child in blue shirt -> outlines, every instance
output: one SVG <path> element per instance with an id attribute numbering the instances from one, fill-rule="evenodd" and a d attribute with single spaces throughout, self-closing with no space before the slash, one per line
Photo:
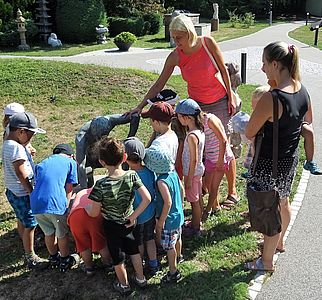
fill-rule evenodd
<path id="1" fill-rule="evenodd" d="M 149 260 L 149 269 L 151 276 L 155 275 L 159 268 L 156 251 L 156 245 L 154 237 L 155 221 L 155 211 L 156 177 L 155 173 L 148 169 L 142 164 L 145 154 L 145 148 L 143 143 L 136 137 L 130 137 L 124 140 L 125 151 L 127 155 L 127 159 L 126 161 L 131 169 L 136 171 L 142 182 L 148 190 L 151 196 L 151 202 L 144 211 L 137 219 L 137 224 L 133 232 L 134 236 L 138 242 L 141 256 L 143 259 L 144 253 L 144 243 L 145 245 Z M 142 201 L 141 197 L 137 191 L 135 193 L 135 199 L 133 204 L 133 208 L 136 209 Z"/>
<path id="2" fill-rule="evenodd" d="M 165 147 L 152 145 L 146 151 L 144 162 L 145 162 L 146 167 L 157 174 L 156 214 L 157 220 L 156 232 L 162 247 L 167 253 L 169 268 L 169 272 L 160 281 L 164 283 L 176 282 L 182 277 L 177 267 L 177 254 L 181 252 L 181 227 L 184 221 L 183 206 L 183 191 L 181 183 L 177 173 L 173 169 L 173 161 L 170 153 Z"/>
<path id="3" fill-rule="evenodd" d="M 58 266 L 63 273 L 74 264 L 74 258 L 70 255 L 68 234 L 69 230 L 67 223 L 67 210 L 72 192 L 73 186 L 78 183 L 77 176 L 77 165 L 74 159 L 74 150 L 67 144 L 59 144 L 53 149 L 53 154 L 38 164 L 35 169 L 35 187 L 30 196 L 31 208 L 41 228 L 45 235 L 45 242 L 50 256 L 49 260 L 54 267 Z"/>

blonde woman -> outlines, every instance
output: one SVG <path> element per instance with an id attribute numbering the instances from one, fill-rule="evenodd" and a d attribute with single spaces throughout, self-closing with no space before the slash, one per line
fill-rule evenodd
<path id="1" fill-rule="evenodd" d="M 157 95 L 164 87 L 177 65 L 180 68 L 183 79 L 187 82 L 188 93 L 189 97 L 197 102 L 203 111 L 214 114 L 220 119 L 224 126 L 227 135 L 229 136 L 231 129 L 229 125 L 230 118 L 235 112 L 236 107 L 234 98 L 227 69 L 224 63 L 222 53 L 214 39 L 211 37 L 201 37 L 197 36 L 194 26 L 190 18 L 182 14 L 173 19 L 169 27 L 172 36 L 177 46 L 168 56 L 160 76 L 147 93 L 141 103 L 129 113 L 141 112 L 149 99 Z M 234 159 L 226 173 L 228 181 L 228 196 L 224 203 L 226 207 L 230 207 L 235 204 L 238 200 L 235 183 L 236 179 L 236 163 Z M 218 66 L 218 70 L 215 66 L 210 56 L 211 54 Z M 222 82 L 217 76 L 221 74 Z M 177 154 L 180 158 L 180 149 Z"/>
<path id="2" fill-rule="evenodd" d="M 273 258 L 276 249 L 285 250 L 283 239 L 291 217 L 291 211 L 289 203 L 289 197 L 292 183 L 298 161 L 298 147 L 303 121 L 311 123 L 312 119 L 312 112 L 309 94 L 304 86 L 300 83 L 298 49 L 293 45 L 287 44 L 283 42 L 273 42 L 264 48 L 262 59 L 263 63 L 262 69 L 270 82 L 275 82 L 274 90 L 278 93 L 278 110 L 279 114 L 278 129 L 278 161 L 277 180 L 272 180 L 273 114 L 273 98 L 270 91 L 265 93 L 258 102 L 252 114 L 245 132 L 247 138 L 254 138 L 259 130 L 264 126 L 264 135 L 256 167 L 256 170 L 251 169 L 250 177 L 248 180 L 248 184 L 256 185 L 258 190 L 270 190 L 273 186 L 278 190 L 280 198 L 281 216 L 281 232 L 273 236 L 268 236 L 264 234 L 264 244 L 262 256 L 253 262 L 247 263 L 245 268 L 257 271 L 274 271 Z"/>

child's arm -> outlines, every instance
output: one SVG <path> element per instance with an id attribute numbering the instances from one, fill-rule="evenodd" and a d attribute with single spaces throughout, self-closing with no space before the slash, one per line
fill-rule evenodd
<path id="1" fill-rule="evenodd" d="M 137 189 L 142 199 L 140 204 L 130 216 L 126 218 L 130 221 L 128 222 L 130 223 L 126 224 L 126 227 L 130 227 L 134 225 L 137 218 L 145 209 L 149 204 L 151 201 L 151 196 L 149 192 L 145 186 L 144 185 Z"/>
<path id="2" fill-rule="evenodd" d="M 160 235 L 162 229 L 164 228 L 165 222 L 169 213 L 172 203 L 171 195 L 170 194 L 169 189 L 166 183 L 161 180 L 160 179 L 157 183 L 158 188 L 160 193 L 163 200 L 163 206 L 162 211 L 156 226 L 157 231 Z"/>
<path id="3" fill-rule="evenodd" d="M 196 135 L 194 134 L 189 134 L 188 137 L 189 154 L 190 154 L 189 168 L 187 177 L 185 180 L 185 187 L 189 189 L 192 185 L 192 179 L 193 179 L 197 164 L 198 154 L 198 145 L 199 141 Z"/>
<path id="4" fill-rule="evenodd" d="M 21 159 L 14 162 L 13 163 L 14 169 L 17 176 L 19 180 L 24 188 L 28 193 L 29 194 L 32 192 L 33 188 L 28 178 L 28 174 L 26 172 L 24 165 L 25 160 L 24 160 Z"/>
<path id="5" fill-rule="evenodd" d="M 223 170 L 224 158 L 225 150 L 226 152 L 227 137 L 224 130 L 222 125 L 220 119 L 215 116 L 211 116 L 208 120 L 208 126 L 214 133 L 218 139 L 219 141 L 219 147 L 218 162 L 217 160 L 216 166 L 218 170 Z"/>
<path id="6" fill-rule="evenodd" d="M 69 183 L 68 182 L 65 186 L 66 196 L 68 201 L 67 202 L 67 207 L 69 206 L 70 200 L 72 196 L 73 186 L 73 184 Z"/>

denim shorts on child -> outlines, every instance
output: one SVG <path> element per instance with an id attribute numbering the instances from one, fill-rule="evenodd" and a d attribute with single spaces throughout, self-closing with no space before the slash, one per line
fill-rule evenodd
<path id="1" fill-rule="evenodd" d="M 142 224 L 137 224 L 134 229 L 133 232 L 133 234 L 135 238 L 138 243 L 138 245 L 143 245 L 145 241 L 146 242 L 152 240 L 154 240 L 154 233 L 156 221 L 154 215 L 151 219 Z"/>
<path id="2" fill-rule="evenodd" d="M 69 229 L 67 223 L 67 214 L 62 215 L 50 214 L 37 214 L 35 215 L 40 227 L 46 236 L 49 236 L 54 234 L 58 238 L 64 238 L 69 231 Z"/>
<path id="3" fill-rule="evenodd" d="M 189 189 L 185 188 L 185 195 L 188 202 L 195 202 L 199 201 L 200 194 L 201 196 L 202 194 L 202 175 L 198 176 L 194 176 L 192 180 L 192 185 Z"/>
<path id="4" fill-rule="evenodd" d="M 133 235 L 134 227 L 126 227 L 125 225 L 116 223 L 116 222 L 104 219 L 103 224 L 105 232 L 105 236 L 107 241 L 107 245 L 111 255 L 113 262 L 114 266 L 124 263 L 125 258 L 125 254 L 132 255 L 139 254 L 138 244 Z"/>
<path id="5" fill-rule="evenodd" d="M 209 172 L 220 171 L 227 171 L 229 168 L 230 161 L 226 162 L 223 164 L 223 168 L 222 170 L 218 170 L 216 164 L 217 163 L 210 160 L 206 159 L 204 163 L 206 172 L 207 172 L 211 173 Z"/>
<path id="6" fill-rule="evenodd" d="M 6 192 L 6 196 L 14 211 L 18 220 L 22 223 L 25 228 L 32 228 L 38 225 L 36 219 L 32 213 L 30 205 L 30 199 L 29 195 L 23 196 L 17 196 L 9 190 L 7 188 Z"/>
<path id="7" fill-rule="evenodd" d="M 170 250 L 175 248 L 176 243 L 181 237 L 181 231 L 182 233 L 181 227 L 173 230 L 169 230 L 163 229 L 161 232 L 161 239 L 160 243 L 162 247 L 165 251 Z"/>
<path id="8" fill-rule="evenodd" d="M 76 243 L 77 252 L 82 252 L 90 248 L 94 252 L 98 252 L 103 249 L 106 245 L 106 240 L 104 231 L 103 226 L 103 218 L 101 214 L 96 217 L 90 217 L 85 210 L 84 208 L 73 210 L 69 217 L 68 222 Z"/>

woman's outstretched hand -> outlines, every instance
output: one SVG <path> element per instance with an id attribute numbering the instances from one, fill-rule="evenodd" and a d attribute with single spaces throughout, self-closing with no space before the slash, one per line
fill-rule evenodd
<path id="1" fill-rule="evenodd" d="M 129 116 L 127 115 L 132 116 L 133 114 L 137 114 L 140 115 L 142 111 L 142 109 L 138 107 L 137 107 L 133 109 L 124 113 L 125 116 Z"/>

